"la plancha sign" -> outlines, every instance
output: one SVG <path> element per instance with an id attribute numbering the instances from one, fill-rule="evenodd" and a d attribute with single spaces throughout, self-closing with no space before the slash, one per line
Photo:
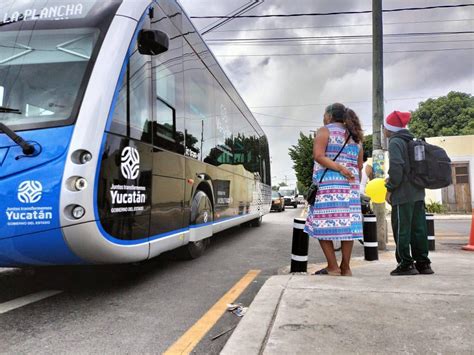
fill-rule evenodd
<path id="1" fill-rule="evenodd" d="M 91 2 L 85 4 L 81 2 L 72 2 L 68 3 L 64 3 L 53 6 L 47 6 L 23 8 L 15 9 L 15 5 L 13 8 L 6 11 L 1 15 L 0 19 L 2 19 L 4 24 L 12 23 L 20 21 L 56 20 L 65 20 L 81 18 L 85 17 L 87 12 L 91 7 Z M 0 15 L 3 11 L 0 5 Z"/>

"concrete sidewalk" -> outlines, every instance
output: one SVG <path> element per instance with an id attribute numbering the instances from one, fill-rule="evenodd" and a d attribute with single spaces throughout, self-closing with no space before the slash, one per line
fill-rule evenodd
<path id="1" fill-rule="evenodd" d="M 356 261 L 352 277 L 340 277 L 305 275 L 285 275 L 271 277 L 262 288 L 224 348 L 221 354 L 377 354 L 410 353 L 474 354 L 474 252 L 442 251 L 429 254 L 436 274 L 399 277 L 389 276 L 390 272 L 396 265 L 393 253 L 382 254 L 379 262 Z"/>

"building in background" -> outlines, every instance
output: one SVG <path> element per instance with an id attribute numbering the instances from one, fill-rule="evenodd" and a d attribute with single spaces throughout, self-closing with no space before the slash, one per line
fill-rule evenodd
<path id="1" fill-rule="evenodd" d="M 452 162 L 452 172 L 453 184 L 445 188 L 437 190 L 426 190 L 426 203 L 437 202 L 442 203 L 448 212 L 461 213 L 470 213 L 474 207 L 473 191 L 474 183 L 474 135 L 466 135 L 464 136 L 456 136 L 438 137 L 426 138 L 427 142 L 441 147 L 445 149 Z"/>

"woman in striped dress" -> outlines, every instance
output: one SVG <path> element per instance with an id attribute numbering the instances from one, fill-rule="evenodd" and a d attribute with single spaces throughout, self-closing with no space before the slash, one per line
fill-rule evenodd
<path id="1" fill-rule="evenodd" d="M 359 120 L 355 112 L 338 103 L 326 107 L 324 118 L 324 126 L 317 133 L 314 140 L 313 153 L 315 162 L 312 182 L 319 185 L 314 205 L 310 206 L 305 228 L 305 232 L 318 240 L 327 260 L 327 267 L 316 272 L 321 275 L 336 275 L 351 276 L 350 261 L 354 240 L 363 239 L 362 220 L 360 197 L 360 173 L 363 163 L 363 150 L 362 146 L 363 134 Z M 333 244 L 337 239 L 342 245 L 342 263 L 338 265 Z M 333 160 L 341 150 L 340 154 L 335 161 Z M 320 181 L 324 173 L 324 179 Z M 346 141 L 346 146 L 342 149 Z"/>

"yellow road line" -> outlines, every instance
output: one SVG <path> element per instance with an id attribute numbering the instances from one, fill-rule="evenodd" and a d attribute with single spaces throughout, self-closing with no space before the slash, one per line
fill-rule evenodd
<path id="1" fill-rule="evenodd" d="M 163 353 L 166 355 L 185 354 L 189 354 L 205 335 L 217 322 L 227 309 L 227 304 L 234 302 L 248 286 L 259 274 L 261 270 L 250 270 L 247 274 L 230 289 L 210 310 L 189 329 L 170 347 Z"/>

